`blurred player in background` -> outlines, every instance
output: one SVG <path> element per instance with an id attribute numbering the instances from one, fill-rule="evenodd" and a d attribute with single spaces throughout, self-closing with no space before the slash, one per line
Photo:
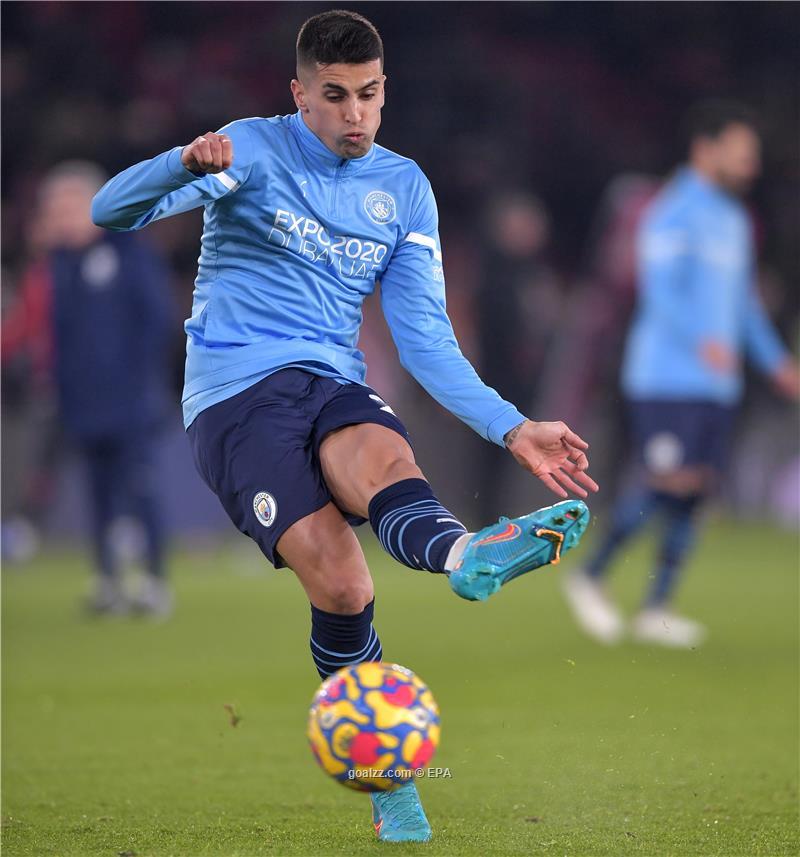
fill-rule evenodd
<path id="1" fill-rule="evenodd" d="M 39 267 L 52 334 L 52 364 L 61 426 L 80 452 L 87 468 L 96 582 L 88 607 L 99 613 L 122 613 L 132 609 L 162 616 L 169 613 L 173 602 L 165 580 L 165 524 L 159 501 L 159 475 L 156 458 L 158 432 L 166 416 L 169 340 L 175 321 L 167 273 L 157 253 L 136 236 L 111 234 L 95 226 L 90 217 L 91 199 L 105 179 L 101 169 L 90 162 L 65 162 L 51 170 L 42 185 L 33 239 L 44 254 Z M 124 589 L 111 525 L 123 514 L 138 520 L 143 534 L 145 570 L 139 591 L 131 597 Z"/>
<path id="2" fill-rule="evenodd" d="M 631 633 L 637 640 L 677 647 L 694 647 L 702 641 L 706 630 L 698 623 L 669 611 L 677 579 L 694 540 L 697 511 L 717 482 L 725 464 L 736 408 L 742 393 L 743 358 L 746 353 L 782 394 L 796 400 L 800 394 L 800 373 L 767 318 L 756 288 L 754 242 L 749 217 L 740 200 L 760 173 L 760 142 L 754 118 L 745 107 L 724 101 L 696 104 L 688 116 L 689 164 L 666 185 L 648 209 L 638 238 L 639 294 L 637 310 L 628 338 L 621 376 L 633 440 L 643 472 L 636 485 L 617 500 L 609 529 L 587 567 L 563 578 L 567 599 L 581 628 L 603 643 L 617 642 L 625 632 L 622 616 L 601 586 L 615 552 L 655 513 L 660 513 L 666 522 L 653 581 L 640 612 L 632 622 Z"/>
<path id="3" fill-rule="evenodd" d="M 436 206 L 430 184 L 415 163 L 375 144 L 384 99 L 383 46 L 375 27 L 360 15 L 336 9 L 313 17 L 302 26 L 297 43 L 297 78 L 290 83 L 297 111 L 294 115 L 239 120 L 122 172 L 102 189 L 93 202 L 94 222 L 118 230 L 140 229 L 156 219 L 206 206 L 201 255 L 188 331 L 184 418 L 199 470 L 239 529 L 252 538 L 275 567 L 290 566 L 311 601 L 311 653 L 320 676 L 327 677 L 344 665 L 382 659 L 381 643 L 373 625 L 374 587 L 362 550 L 348 523 L 370 522 L 385 551 L 408 567 L 446 575 L 458 596 L 484 600 L 511 579 L 555 560 L 579 539 L 589 515 L 582 502 L 568 502 L 471 534 L 438 500 L 415 461 L 404 426 L 387 403 L 364 382 L 366 371 L 357 343 L 363 301 L 380 280 L 383 310 L 405 367 L 434 397 L 488 440 L 508 447 L 515 458 L 561 497 L 598 488 L 587 474 L 586 443 L 561 423 L 534 423 L 482 382 L 461 353 L 445 311 L 444 282 Z M 426 841 L 432 834 L 413 782 L 372 796 L 374 826 L 382 841 Z"/>

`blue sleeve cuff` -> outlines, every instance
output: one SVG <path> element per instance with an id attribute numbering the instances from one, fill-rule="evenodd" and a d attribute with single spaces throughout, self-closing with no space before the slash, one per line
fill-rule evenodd
<path id="1" fill-rule="evenodd" d="M 487 428 L 487 436 L 490 441 L 500 446 L 504 446 L 503 437 L 512 429 L 527 419 L 526 417 L 513 406 L 509 404 L 509 408 L 491 422 Z"/>
<path id="2" fill-rule="evenodd" d="M 174 179 L 182 184 L 187 184 L 205 176 L 205 173 L 195 173 L 188 170 L 180 160 L 183 147 L 179 146 L 169 151 L 167 158 L 167 167 L 170 174 Z"/>

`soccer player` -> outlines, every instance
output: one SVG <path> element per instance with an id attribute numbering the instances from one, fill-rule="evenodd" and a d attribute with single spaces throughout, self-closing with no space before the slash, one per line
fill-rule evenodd
<path id="1" fill-rule="evenodd" d="M 345 665 L 382 658 L 381 645 L 373 625 L 374 587 L 359 544 L 349 525 L 369 520 L 381 544 L 400 564 L 447 575 L 452 587 L 461 597 L 480 601 L 517 576 L 556 559 L 579 540 L 589 516 L 582 501 L 567 502 L 471 533 L 438 501 L 414 459 L 405 428 L 388 403 L 364 383 L 366 368 L 356 345 L 363 301 L 380 281 L 383 310 L 405 367 L 437 400 L 490 441 L 507 446 L 518 461 L 561 497 L 598 488 L 587 472 L 586 443 L 562 423 L 534 423 L 484 385 L 460 352 L 445 310 L 444 281 L 435 202 L 429 182 L 415 163 L 375 144 L 384 100 L 383 47 L 375 27 L 361 15 L 333 10 L 308 19 L 297 39 L 297 76 L 290 84 L 297 110 L 294 115 L 239 120 L 120 173 L 99 192 L 93 204 L 94 221 L 111 229 L 138 229 L 159 218 L 206 206 L 201 256 L 188 332 L 184 416 L 198 468 L 239 529 L 255 540 L 272 564 L 292 568 L 311 601 L 311 654 L 322 677 Z M 381 840 L 424 841 L 432 834 L 413 782 L 372 797 L 374 824 Z"/>
<path id="2" fill-rule="evenodd" d="M 669 611 L 669 602 L 693 541 L 696 515 L 725 466 L 733 420 L 742 389 L 742 360 L 746 353 L 781 393 L 796 400 L 800 394 L 800 372 L 768 320 L 756 290 L 753 230 L 739 197 L 746 192 L 760 171 L 760 141 L 752 113 L 737 103 L 707 102 L 696 105 L 688 116 L 689 162 L 660 192 L 647 211 L 638 237 L 639 293 L 637 312 L 629 333 L 621 374 L 633 438 L 643 470 L 637 483 L 616 501 L 609 530 L 588 566 L 564 578 L 565 594 L 579 624 L 592 636 L 605 643 L 617 642 L 625 631 L 621 614 L 601 586 L 615 552 L 656 512 L 665 518 L 665 530 L 651 586 L 630 630 L 637 640 L 675 647 L 694 647 L 702 641 L 706 630 L 696 622 Z"/>

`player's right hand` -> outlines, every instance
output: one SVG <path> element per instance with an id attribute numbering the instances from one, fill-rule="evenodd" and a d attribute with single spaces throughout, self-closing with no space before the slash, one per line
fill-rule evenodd
<path id="1" fill-rule="evenodd" d="M 206 132 L 184 147 L 181 153 L 181 161 L 185 168 L 194 173 L 218 173 L 230 167 L 233 161 L 233 143 L 227 135 L 210 132 Z"/>
<path id="2" fill-rule="evenodd" d="M 584 499 L 589 491 L 596 492 L 600 488 L 587 472 L 588 460 L 585 452 L 589 447 L 588 443 L 571 430 L 562 422 L 536 422 L 527 420 L 520 425 L 506 445 L 516 460 L 526 469 L 541 480 L 548 488 L 561 498 L 567 498 L 567 491 L 571 491 Z"/>

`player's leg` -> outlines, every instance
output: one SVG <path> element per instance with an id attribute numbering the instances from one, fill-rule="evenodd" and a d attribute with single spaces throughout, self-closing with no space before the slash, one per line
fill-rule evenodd
<path id="1" fill-rule="evenodd" d="M 352 530 L 333 503 L 327 503 L 324 507 L 292 524 L 277 542 L 277 553 L 298 578 L 308 597 L 311 607 L 311 654 L 320 676 L 325 678 L 344 666 L 369 661 L 382 660 L 382 648 L 377 632 L 373 626 L 374 604 L 373 584 L 362 550 Z"/>
<path id="2" fill-rule="evenodd" d="M 415 461 L 410 444 L 397 430 L 376 423 L 362 423 L 344 427 L 327 433 L 320 446 L 319 456 L 325 480 L 338 506 L 353 517 L 369 520 L 384 549 L 396 560 L 412 568 L 441 573 L 447 571 L 449 551 L 467 531 L 458 519 L 440 503 Z"/>
<path id="3" fill-rule="evenodd" d="M 284 370 L 268 377 L 247 390 L 202 412 L 188 429 L 197 467 L 239 530 L 253 539 L 276 569 L 290 565 L 310 598 L 312 619 L 311 651 L 319 674 L 325 677 L 344 664 L 380 658 L 380 643 L 372 628 L 373 594 L 372 583 L 360 546 L 331 499 L 309 442 L 315 415 L 322 403 L 314 375 L 298 370 Z"/>
<path id="4" fill-rule="evenodd" d="M 584 570 L 587 576 L 598 581 L 605 576 L 615 555 L 648 521 L 659 506 L 660 494 L 654 480 L 658 475 L 675 469 L 682 454 L 680 425 L 675 424 L 676 403 L 668 402 L 631 401 L 626 404 L 631 440 L 637 462 L 637 468 L 633 480 L 617 497 L 611 514 L 610 525 Z"/>
<path id="5" fill-rule="evenodd" d="M 706 637 L 706 630 L 698 623 L 675 613 L 670 605 L 695 540 L 698 513 L 707 497 L 713 493 L 726 460 L 734 419 L 734 409 L 708 402 L 694 402 L 684 406 L 683 458 L 681 468 L 662 474 L 654 483 L 659 493 L 665 514 L 665 524 L 654 575 L 642 608 L 633 623 L 633 632 L 636 639 L 674 647 L 687 648 L 697 646 Z"/>
<path id="6" fill-rule="evenodd" d="M 697 512 L 709 490 L 708 475 L 702 468 L 687 467 L 673 473 L 670 478 L 656 481 L 664 527 L 653 576 L 641 608 L 631 623 L 632 636 L 639 641 L 679 648 L 690 648 L 699 644 L 706 637 L 706 631 L 699 623 L 674 613 L 669 607 L 695 538 Z"/>
<path id="7" fill-rule="evenodd" d="M 368 388 L 349 384 L 333 395 L 320 416 L 315 429 L 323 475 L 339 508 L 360 521 L 368 518 L 382 546 L 398 561 L 412 568 L 447 574 L 456 593 L 471 600 L 483 600 L 511 579 L 550 562 L 557 562 L 561 554 L 576 544 L 588 521 L 588 509 L 579 501 L 562 503 L 511 521 L 505 519 L 474 534 L 467 532 L 456 516 L 439 502 L 417 465 L 403 425 L 386 404 Z"/>
<path id="8" fill-rule="evenodd" d="M 197 466 L 202 476 L 217 495 L 236 526 L 258 543 L 263 553 L 277 568 L 290 564 L 311 600 L 311 654 L 321 678 L 344 666 L 382 658 L 381 643 L 372 625 L 374 603 L 372 583 L 360 545 L 338 509 L 330 502 L 331 496 L 323 480 L 318 460 L 309 443 L 315 419 L 326 398 L 326 388 L 316 377 L 299 370 L 285 370 L 267 378 L 247 390 L 202 412 L 188 430 Z M 412 783 L 397 790 L 385 812 L 379 832 L 380 838 L 398 841 L 424 841 L 430 838 L 430 828 Z"/>
<path id="9" fill-rule="evenodd" d="M 649 521 L 653 515 L 661 510 L 663 497 L 654 479 L 678 467 L 683 453 L 681 443 L 683 431 L 681 423 L 675 420 L 681 412 L 677 402 L 628 401 L 627 405 L 628 431 L 636 462 L 633 478 L 615 500 L 610 517 L 610 523 L 586 565 L 564 576 L 562 583 L 567 602 L 578 625 L 590 636 L 602 643 L 613 644 L 622 638 L 625 628 L 622 613 L 607 592 L 604 584 L 614 557 Z"/>

